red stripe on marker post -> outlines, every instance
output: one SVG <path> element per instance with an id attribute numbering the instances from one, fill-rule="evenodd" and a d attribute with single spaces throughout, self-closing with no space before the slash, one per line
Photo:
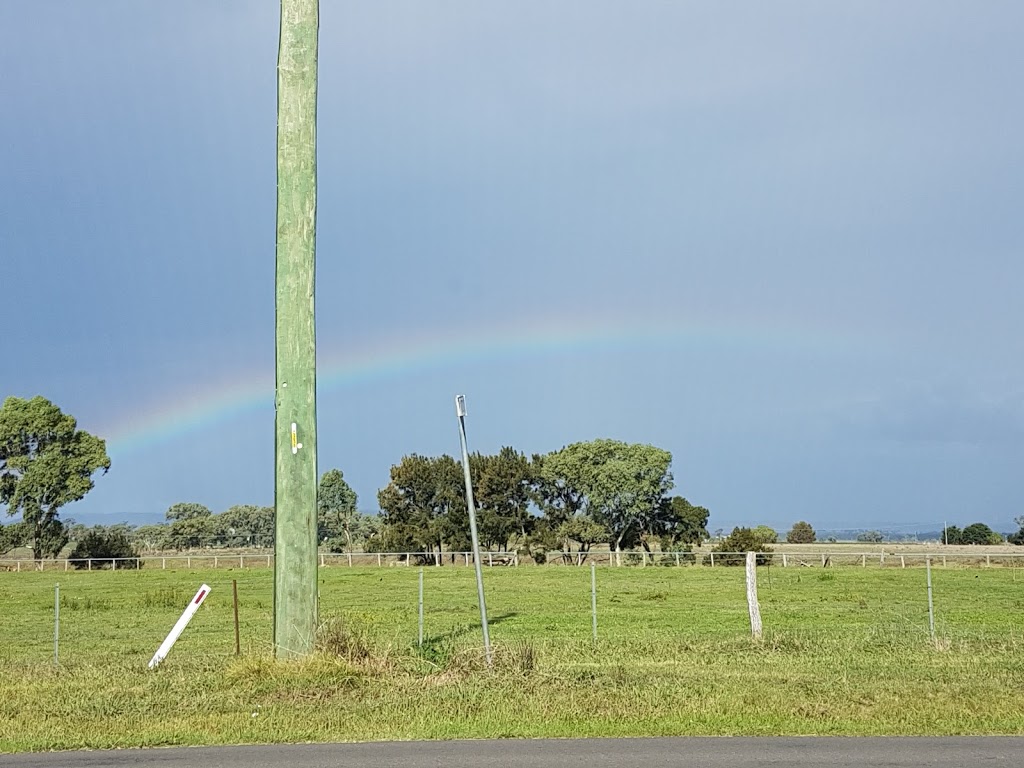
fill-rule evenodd
<path id="1" fill-rule="evenodd" d="M 196 605 L 200 605 L 206 593 L 206 589 L 201 589 L 196 596 L 194 602 Z"/>

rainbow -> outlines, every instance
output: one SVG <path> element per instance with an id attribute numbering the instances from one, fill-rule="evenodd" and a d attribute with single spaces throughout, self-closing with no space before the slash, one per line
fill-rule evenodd
<path id="1" fill-rule="evenodd" d="M 734 345 L 820 347 L 842 341 L 834 331 L 799 331 L 779 325 L 747 326 L 685 322 L 669 318 L 637 318 L 621 321 L 548 317 L 515 324 L 478 329 L 453 329 L 385 338 L 344 349 L 323 351 L 323 338 L 318 365 L 318 398 L 329 392 L 350 388 L 379 379 L 398 377 L 411 372 L 513 359 L 522 360 L 554 354 L 584 354 L 595 351 L 620 349 L 655 343 L 667 348 Z M 243 414 L 263 410 L 273 413 L 274 370 L 237 371 L 232 377 L 201 392 L 169 402 L 111 425 L 105 432 L 111 456 L 122 455 L 184 436 Z"/>

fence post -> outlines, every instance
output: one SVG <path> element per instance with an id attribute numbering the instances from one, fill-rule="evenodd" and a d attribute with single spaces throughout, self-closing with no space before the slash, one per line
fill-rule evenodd
<path id="1" fill-rule="evenodd" d="M 66 558 L 64 561 L 64 571 L 67 572 L 68 568 L 69 561 Z"/>
<path id="2" fill-rule="evenodd" d="M 190 568 L 191 568 L 191 557 L 189 556 L 187 556 L 187 567 Z"/>
<path id="3" fill-rule="evenodd" d="M 377 561 L 378 567 L 381 567 L 382 563 L 382 557 L 380 553 L 378 553 L 377 556 Z"/>
<path id="4" fill-rule="evenodd" d="M 591 596 L 592 618 L 592 631 L 594 644 L 597 642 L 597 614 L 596 591 L 596 564 L 592 562 L 591 569 Z"/>
<path id="5" fill-rule="evenodd" d="M 214 559 L 214 568 L 217 569 L 218 567 L 218 556 L 215 556 Z"/>
<path id="6" fill-rule="evenodd" d="M 787 557 L 786 553 L 782 553 L 782 561 L 784 569 L 788 565 L 787 561 Z"/>
<path id="7" fill-rule="evenodd" d="M 244 555 L 240 553 L 239 558 L 239 567 L 240 569 L 244 569 Z"/>
<path id="8" fill-rule="evenodd" d="M 91 571 L 92 559 L 93 558 L 89 558 L 87 562 L 87 570 L 90 571 Z"/>
<path id="9" fill-rule="evenodd" d="M 421 648 L 423 644 L 424 624 L 424 571 L 420 567 L 419 575 L 418 624 L 418 644 Z"/>
<path id="10" fill-rule="evenodd" d="M 713 568 L 714 566 L 714 554 L 713 550 L 710 554 L 710 567 Z"/>
<path id="11" fill-rule="evenodd" d="M 986 566 L 989 567 L 990 567 L 991 563 L 990 560 L 990 555 L 988 554 L 986 554 Z"/>
<path id="12" fill-rule="evenodd" d="M 757 553 L 753 552 L 747 552 L 746 561 L 746 588 L 752 635 L 755 640 L 760 640 L 762 636 L 762 625 L 757 595 L 756 574 L 756 563 Z"/>
<path id="13" fill-rule="evenodd" d="M 934 612 L 933 605 L 933 597 L 931 573 L 930 561 L 930 557 L 926 557 L 927 590 L 928 602 L 930 638 L 934 644 L 935 638 Z"/>
<path id="14" fill-rule="evenodd" d="M 60 605 L 59 590 L 59 584 L 55 584 L 54 622 L 54 664 L 59 666 L 59 622 Z"/>
<path id="15" fill-rule="evenodd" d="M 675 554 L 675 565 L 678 567 L 680 564 L 680 558 L 678 550 Z"/>
<path id="16" fill-rule="evenodd" d="M 866 567 L 866 554 L 862 554 L 862 567 Z"/>
<path id="17" fill-rule="evenodd" d="M 238 600 L 237 579 L 232 579 L 233 601 L 234 630 L 235 636 L 235 655 L 240 656 L 240 634 L 239 621 Z"/>
<path id="18" fill-rule="evenodd" d="M 901 568 L 905 568 L 905 557 L 902 555 L 900 556 Z"/>
<path id="19" fill-rule="evenodd" d="M 826 555 L 823 553 L 821 556 L 822 567 L 825 567 L 826 563 Z"/>

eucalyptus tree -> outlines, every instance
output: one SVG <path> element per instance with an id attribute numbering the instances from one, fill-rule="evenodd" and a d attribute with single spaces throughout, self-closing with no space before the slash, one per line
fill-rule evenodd
<path id="1" fill-rule="evenodd" d="M 84 497 L 94 486 L 93 476 L 98 472 L 106 473 L 111 465 L 104 440 L 78 428 L 76 419 L 40 395 L 28 400 L 8 396 L 0 409 L 0 500 L 11 516 L 20 515 L 27 527 L 34 558 L 39 559 L 46 555 L 56 556 L 68 542 L 68 533 L 59 518 L 61 508 Z"/>

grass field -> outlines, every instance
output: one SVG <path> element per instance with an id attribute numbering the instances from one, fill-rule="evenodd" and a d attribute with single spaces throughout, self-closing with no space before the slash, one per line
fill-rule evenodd
<path id="1" fill-rule="evenodd" d="M 524 736 L 735 734 L 1024 734 L 1024 580 L 1013 568 L 933 570 L 937 640 L 930 640 L 924 569 L 759 568 L 759 590 L 766 635 L 761 643 L 750 640 L 742 568 L 598 568 L 598 642 L 591 639 L 590 568 L 498 568 L 484 572 L 496 659 L 492 670 L 483 662 L 472 568 L 425 568 L 425 644 L 417 647 L 417 568 L 320 569 L 322 651 L 302 663 L 278 664 L 271 657 L 272 574 L 271 570 L 54 573 L 0 573 L 0 598 L 6 614 L 0 626 L 0 751 L 151 745 Z M 145 669 L 154 651 L 203 580 L 212 593 L 160 669 Z M 234 657 L 231 579 L 239 583 L 242 656 Z M 61 596 L 60 666 L 53 665 L 54 583 L 59 581 Z"/>

